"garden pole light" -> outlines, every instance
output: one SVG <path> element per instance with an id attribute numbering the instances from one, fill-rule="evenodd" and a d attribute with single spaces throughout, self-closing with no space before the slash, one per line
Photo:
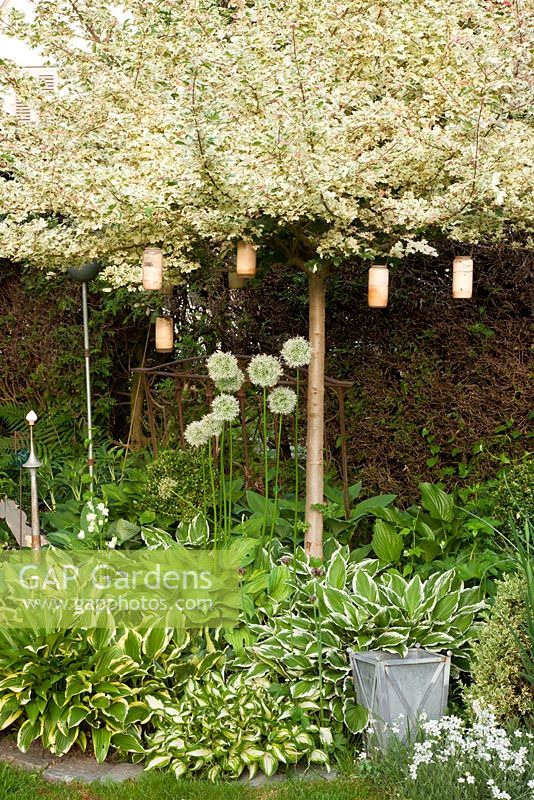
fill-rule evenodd
<path id="1" fill-rule="evenodd" d="M 41 543 L 38 502 L 37 483 L 37 470 L 42 464 L 35 454 L 33 439 L 33 427 L 37 419 L 37 415 L 32 409 L 26 416 L 30 431 L 30 453 L 28 459 L 22 466 L 30 471 L 31 510 L 31 550 L 41 550 Z"/>
<path id="2" fill-rule="evenodd" d="M 89 485 L 91 496 L 93 493 L 93 477 L 94 473 L 93 438 L 90 369 L 89 331 L 88 316 L 87 289 L 88 282 L 94 279 L 101 270 L 103 266 L 96 262 L 90 262 L 78 267 L 72 266 L 67 269 L 70 278 L 82 285 L 82 305 L 85 372 L 86 399 L 87 411 L 87 431 L 88 455 L 87 462 L 90 479 Z"/>

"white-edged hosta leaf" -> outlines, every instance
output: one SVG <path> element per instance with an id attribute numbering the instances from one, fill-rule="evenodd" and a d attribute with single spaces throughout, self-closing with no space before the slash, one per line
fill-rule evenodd
<path id="1" fill-rule="evenodd" d="M 338 551 L 331 561 L 326 574 L 326 582 L 329 587 L 340 590 L 344 589 L 346 581 L 346 563 L 340 551 L 339 553 Z"/>
<path id="2" fill-rule="evenodd" d="M 111 742 L 111 732 L 105 728 L 97 728 L 92 730 L 93 747 L 95 758 L 98 763 L 102 763 L 106 758 Z"/>
<path id="3" fill-rule="evenodd" d="M 369 716 L 366 708 L 356 702 L 351 698 L 346 698 L 343 705 L 343 717 L 345 724 L 350 731 L 355 734 L 364 730 L 368 722 Z"/>

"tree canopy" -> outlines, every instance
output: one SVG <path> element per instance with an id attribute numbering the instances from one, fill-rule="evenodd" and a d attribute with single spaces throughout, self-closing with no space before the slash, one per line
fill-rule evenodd
<path id="1" fill-rule="evenodd" d="M 29 23 L 15 14 L 2 21 L 3 28 L 37 46 L 58 69 L 58 94 L 52 96 L 14 64 L 0 60 L 0 79 L 38 109 L 39 124 L 24 124 L 5 113 L 1 119 L 0 164 L 4 178 L 0 197 L 0 248 L 5 257 L 25 260 L 47 269 L 96 258 L 105 260 L 111 285 L 139 284 L 139 254 L 146 245 L 161 244 L 178 273 L 198 268 L 204 247 L 224 248 L 237 239 L 279 244 L 288 257 L 312 265 L 348 258 L 397 258 L 412 252 L 434 252 L 428 241 L 437 229 L 462 242 L 531 234 L 532 200 L 531 57 L 526 3 L 473 0 L 406 2 L 402 0 L 259 0 L 235 7 L 207 0 L 124 0 L 119 11 L 105 0 L 35 0 L 36 17 Z"/>

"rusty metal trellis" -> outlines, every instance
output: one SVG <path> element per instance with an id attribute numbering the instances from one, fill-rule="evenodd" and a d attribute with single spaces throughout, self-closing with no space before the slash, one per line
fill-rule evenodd
<path id="1" fill-rule="evenodd" d="M 176 402 L 180 442 L 184 443 L 185 418 L 184 413 L 184 390 L 189 385 L 203 386 L 205 403 L 208 408 L 214 396 L 214 387 L 208 375 L 195 370 L 195 366 L 205 363 L 205 357 L 196 357 L 164 363 L 153 367 L 142 367 L 130 369 L 131 373 L 142 373 L 141 385 L 146 405 L 151 444 L 154 455 L 158 455 L 158 446 L 153 385 L 159 379 L 171 379 L 174 384 L 174 398 Z M 349 495 L 345 407 L 345 392 L 353 386 L 353 382 L 340 380 L 325 376 L 325 389 L 336 395 L 339 415 L 339 430 L 341 457 L 341 469 L 345 510 L 345 515 L 348 520 L 350 500 Z M 240 409 L 240 420 L 243 432 L 243 455 L 246 480 L 250 480 L 251 475 L 249 451 L 247 438 L 246 395 L 243 388 L 237 393 Z M 301 387 L 306 395 L 307 389 L 307 369 L 301 368 Z M 296 379 L 289 377 L 285 377 L 280 381 L 281 385 L 296 386 Z M 237 360 L 244 365 L 250 360 L 251 356 L 237 355 Z"/>

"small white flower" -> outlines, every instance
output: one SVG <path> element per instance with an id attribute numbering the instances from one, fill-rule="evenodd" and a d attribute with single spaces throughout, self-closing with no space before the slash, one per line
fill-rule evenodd
<path id="1" fill-rule="evenodd" d="M 113 536 L 109 542 L 108 543 L 108 548 L 111 549 L 115 549 L 118 541 L 116 536 Z"/>
<path id="2" fill-rule="evenodd" d="M 190 446 L 196 448 L 201 447 L 207 444 L 209 437 L 207 435 L 205 426 L 202 421 L 194 421 L 187 426 L 184 433 L 184 438 Z"/>
<path id="3" fill-rule="evenodd" d="M 284 343 L 281 353 L 283 358 L 290 368 L 296 368 L 309 365 L 311 357 L 311 347 L 308 341 L 302 337 L 298 336 L 290 339 Z"/>
<path id="4" fill-rule="evenodd" d="M 109 509 L 106 507 L 105 506 L 102 510 L 102 515 L 107 518 L 109 515 Z"/>
<path id="5" fill-rule="evenodd" d="M 242 370 L 238 369 L 234 377 L 220 380 L 215 382 L 217 390 L 223 393 L 230 394 L 238 392 L 241 388 L 245 380 L 245 376 Z"/>
<path id="6" fill-rule="evenodd" d="M 211 413 L 204 416 L 201 421 L 204 427 L 205 434 L 208 440 L 214 436 L 218 436 L 222 433 L 223 422 Z"/>
<path id="7" fill-rule="evenodd" d="M 81 529 L 77 535 L 77 538 L 81 540 L 83 540 L 85 537 L 85 532 L 82 530 Z"/>
<path id="8" fill-rule="evenodd" d="M 212 401 L 212 412 L 215 418 L 225 422 L 230 422 L 234 420 L 238 417 L 240 408 L 238 400 L 230 394 L 221 394 Z"/>
<path id="9" fill-rule="evenodd" d="M 235 379 L 239 370 L 237 358 L 233 354 L 220 351 L 216 351 L 209 358 L 207 362 L 208 373 L 211 379 L 216 383 L 220 381 Z"/>
<path id="10" fill-rule="evenodd" d="M 258 355 L 251 360 L 247 370 L 251 383 L 262 388 L 272 387 L 276 385 L 283 372 L 281 363 L 278 358 L 268 355 Z"/>
<path id="11" fill-rule="evenodd" d="M 86 516 L 88 522 L 92 522 L 96 520 L 96 514 L 94 513 L 88 513 Z"/>
<path id="12" fill-rule="evenodd" d="M 96 507 L 98 511 L 103 512 L 105 508 L 106 508 L 104 503 L 103 502 L 99 502 Z"/>
<path id="13" fill-rule="evenodd" d="M 283 387 L 277 387 L 269 394 L 268 401 L 269 408 L 272 414 L 288 415 L 292 413 L 295 409 L 297 401 L 297 394 L 291 389 Z"/>

